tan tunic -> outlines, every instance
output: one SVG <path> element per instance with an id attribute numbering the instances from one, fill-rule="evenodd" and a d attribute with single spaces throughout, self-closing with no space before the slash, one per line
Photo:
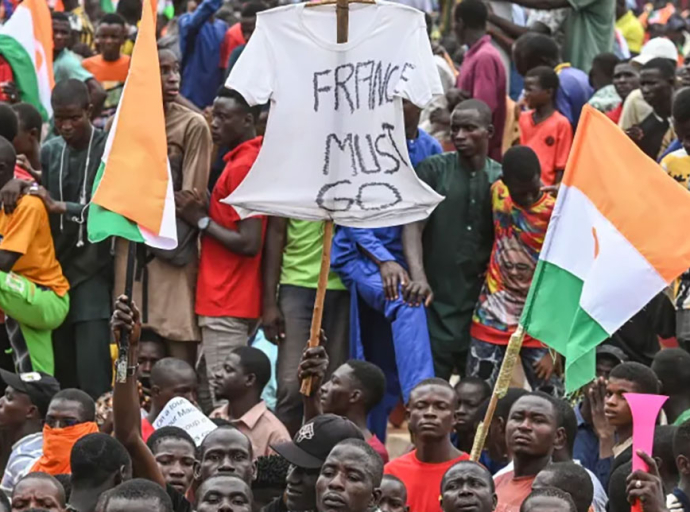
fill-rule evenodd
<path id="1" fill-rule="evenodd" d="M 175 267 L 155 257 L 147 264 L 148 276 L 148 317 L 143 326 L 151 329 L 163 338 L 175 341 L 200 341 L 201 338 L 194 309 L 198 264 L 198 258 L 185 267 Z M 207 187 L 211 163 L 212 143 L 209 127 L 202 116 L 176 103 L 171 103 L 165 113 L 168 154 L 175 191 L 197 189 L 204 194 Z M 127 246 L 125 240 L 117 239 L 115 262 L 115 283 L 114 292 L 116 296 L 123 294 L 126 270 Z M 142 282 L 134 281 L 134 299 L 143 314 Z"/>

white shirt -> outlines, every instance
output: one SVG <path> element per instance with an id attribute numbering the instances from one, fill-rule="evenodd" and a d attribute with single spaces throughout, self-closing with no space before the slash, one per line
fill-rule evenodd
<path id="1" fill-rule="evenodd" d="M 306 7 L 304 3 L 275 8 L 258 14 L 256 29 L 229 77 L 226 86 L 239 92 L 251 106 L 272 101 L 263 144 L 254 166 L 238 188 L 224 202 L 234 205 L 241 217 L 259 213 L 308 220 L 332 219 L 343 225 L 355 227 L 382 227 L 403 224 L 426 218 L 443 198 L 418 179 L 409 161 L 404 130 L 402 98 L 423 108 L 437 94 L 443 93 L 422 13 L 407 6 L 381 1 L 374 4 L 350 4 L 348 43 L 336 44 L 336 18 L 334 5 Z"/>

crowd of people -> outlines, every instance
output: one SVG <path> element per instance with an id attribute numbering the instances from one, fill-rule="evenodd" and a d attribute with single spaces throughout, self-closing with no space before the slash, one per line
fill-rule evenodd
<path id="1" fill-rule="evenodd" d="M 0 300 L 5 329 L 0 329 L 0 467 L 0 512 L 223 511 L 318 512 L 627 512 L 635 502 L 646 512 L 690 511 L 690 270 L 596 349 L 596 379 L 574 396 L 564 397 L 563 358 L 526 335 L 510 389 L 497 403 L 479 462 L 468 460 L 477 429 L 486 413 L 510 337 L 517 330 L 584 106 L 601 112 L 685 189 L 690 179 L 690 30 L 687 0 L 500 0 L 397 0 L 424 13 L 434 59 L 427 72 L 437 74 L 444 91 L 422 109 L 402 99 L 407 152 L 419 179 L 445 198 L 427 219 L 407 225 L 374 229 L 335 227 L 320 346 L 307 348 L 323 248 L 324 222 L 261 216 L 242 219 L 224 199 L 240 185 L 260 153 L 271 103 L 259 106 L 224 84 L 251 39 L 261 12 L 278 6 L 274 0 L 158 1 L 157 40 L 168 155 L 175 198 L 178 247 L 172 251 L 137 245 L 132 297 L 124 296 L 129 246 L 121 239 L 90 243 L 86 228 L 92 190 L 127 77 L 142 10 L 142 0 L 51 0 L 54 85 L 49 119 L 24 91 L 26 71 L 0 50 Z M 624 393 L 667 394 L 651 453 L 639 452 L 649 469 L 632 471 L 632 415 Z M 183 427 L 158 424 L 175 398 L 184 398 L 210 419 L 214 428 L 200 440 Z M 113 381 L 113 363 L 124 332 L 130 335 L 125 382 Z M 391 425 L 409 429 L 409 447 L 394 450 L 385 442 Z M 1 0 L 0 21 L 10 20 L 19 0 Z M 312 382 L 309 396 L 299 393 L 304 380 Z"/>

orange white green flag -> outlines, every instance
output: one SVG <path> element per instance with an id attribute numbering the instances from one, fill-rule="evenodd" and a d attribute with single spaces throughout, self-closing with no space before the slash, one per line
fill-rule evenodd
<path id="1" fill-rule="evenodd" d="M 573 392 L 595 377 L 595 347 L 616 331 L 678 276 L 690 267 L 690 193 L 664 172 L 657 163 L 648 157 L 614 124 L 604 115 L 587 105 L 583 111 L 543 247 L 520 323 L 528 334 L 554 349 L 566 358 L 566 391 Z"/>
<path id="2" fill-rule="evenodd" d="M 30 103 L 36 107 L 46 122 L 52 115 L 50 96 L 54 85 L 53 70 L 53 44 L 51 15 L 46 0 L 24 0 L 16 9 L 10 18 L 0 29 L 0 53 L 10 65 L 13 71 L 14 79 L 20 94 L 22 101 Z"/>
<path id="3" fill-rule="evenodd" d="M 95 181 L 87 225 L 89 241 L 98 242 L 110 236 L 117 236 L 163 249 L 174 249 L 177 245 L 177 237 L 174 200 L 170 168 L 167 156 L 167 144 L 161 82 L 155 34 L 155 24 L 151 0 L 144 0 L 140 27 L 132 56 L 128 75 Z"/>

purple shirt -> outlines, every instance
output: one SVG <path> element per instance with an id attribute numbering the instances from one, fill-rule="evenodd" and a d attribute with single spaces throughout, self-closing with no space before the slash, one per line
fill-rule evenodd
<path id="1" fill-rule="evenodd" d="M 573 128 L 573 134 L 577 127 L 583 106 L 587 103 L 593 94 L 593 90 L 589 83 L 589 79 L 588 75 L 579 69 L 571 67 L 569 64 L 562 64 L 556 67 L 556 71 L 559 77 L 559 87 L 556 97 L 556 109 L 569 120 Z"/>
<path id="2" fill-rule="evenodd" d="M 469 93 L 472 98 L 485 102 L 490 108 L 492 112 L 492 123 L 494 127 L 494 134 L 489 143 L 489 157 L 499 162 L 502 160 L 502 146 L 506 115 L 506 71 L 498 51 L 492 46 L 490 35 L 485 35 L 474 44 L 466 53 L 459 73 L 457 85 L 459 89 Z"/>

